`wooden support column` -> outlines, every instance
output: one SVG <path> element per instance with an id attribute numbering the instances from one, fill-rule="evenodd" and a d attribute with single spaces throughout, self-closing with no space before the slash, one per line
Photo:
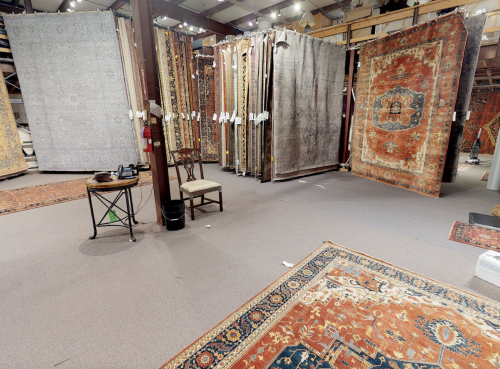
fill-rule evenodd
<path id="1" fill-rule="evenodd" d="M 132 0 L 131 5 L 133 13 L 133 24 L 135 31 L 135 36 L 137 47 L 138 58 L 145 92 L 147 92 L 147 96 L 143 96 L 145 108 L 147 109 L 149 118 L 150 126 L 152 132 L 153 150 L 150 157 L 157 219 L 158 225 L 163 225 L 163 219 L 161 209 L 161 205 L 163 201 L 171 199 L 168 173 L 165 139 L 163 129 L 162 120 L 151 115 L 149 108 L 151 99 L 160 105 L 160 87 L 158 75 L 158 64 L 155 45 L 152 5 L 151 0 Z"/>
<path id="2" fill-rule="evenodd" d="M 33 9 L 31 0 L 24 0 L 25 7 L 26 13 L 33 13 Z"/>
<path id="3" fill-rule="evenodd" d="M 415 7 L 414 10 L 413 14 L 413 18 L 412 25 L 416 25 L 418 24 L 419 8 L 420 7 Z"/>
<path id="4" fill-rule="evenodd" d="M 354 75 L 354 64 L 355 54 L 356 50 L 350 50 L 350 58 L 349 71 L 347 92 L 346 111 L 345 123 L 344 130 L 344 142 L 342 156 L 342 162 L 346 163 L 349 157 L 348 154 L 348 149 L 351 114 L 351 109 L 352 91 Z"/>

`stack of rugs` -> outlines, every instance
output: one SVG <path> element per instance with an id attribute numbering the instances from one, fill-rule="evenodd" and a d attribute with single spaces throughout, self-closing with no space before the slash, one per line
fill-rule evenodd
<path id="1" fill-rule="evenodd" d="M 214 117 L 219 124 L 219 164 L 241 174 L 254 176 L 264 181 L 286 179 L 336 168 L 338 163 L 345 59 L 345 47 L 286 30 L 256 32 L 250 37 L 244 37 L 222 43 L 215 47 L 215 97 L 216 113 Z"/>

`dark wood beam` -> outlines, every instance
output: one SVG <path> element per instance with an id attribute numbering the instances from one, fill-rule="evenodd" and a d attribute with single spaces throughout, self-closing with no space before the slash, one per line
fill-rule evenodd
<path id="1" fill-rule="evenodd" d="M 115 11 L 119 9 L 123 6 L 127 4 L 130 4 L 130 0 L 116 0 L 109 8 L 110 10 L 114 10 Z"/>
<path id="2" fill-rule="evenodd" d="M 200 27 L 218 34 L 227 35 L 235 35 L 242 34 L 243 32 L 233 27 L 208 18 L 208 17 L 188 10 L 179 6 L 172 2 L 166 2 L 162 0 L 151 0 L 153 12 L 152 17 L 154 19 L 161 15 L 184 22 L 185 21 L 195 26 Z"/>
<path id="3" fill-rule="evenodd" d="M 63 12 L 67 11 L 68 8 L 70 8 L 70 0 L 63 0 L 58 8 L 58 11 Z"/>
<path id="4" fill-rule="evenodd" d="M 202 15 L 209 16 L 209 17 L 232 6 L 233 6 L 233 4 L 229 2 L 222 2 L 216 6 L 206 10 L 205 12 L 201 13 Z"/>
<path id="5" fill-rule="evenodd" d="M 258 12 L 267 16 L 274 12 L 286 7 L 290 6 L 294 4 L 293 1 L 289 0 L 285 0 L 271 6 L 258 10 Z M 257 15 L 253 14 L 249 14 L 249 15 L 244 16 L 227 23 L 236 25 L 239 24 L 248 22 L 255 19 Z"/>
<path id="6" fill-rule="evenodd" d="M 158 225 L 163 225 L 163 219 L 161 206 L 163 202 L 171 199 L 168 171 L 165 136 L 164 137 L 162 120 L 151 115 L 150 110 L 150 100 L 154 101 L 161 106 L 160 89 L 160 85 L 158 75 L 158 65 L 154 33 L 153 14 L 152 0 L 132 0 L 131 4 L 133 16 L 133 23 L 139 64 L 144 85 L 143 87 L 147 92 L 147 96 L 143 96 L 144 101 L 144 105 L 148 112 L 148 120 L 152 132 L 153 150 L 150 154 L 150 159 L 157 219 Z"/>
<path id="7" fill-rule="evenodd" d="M 25 7 L 26 11 L 26 13 L 30 14 L 33 13 L 33 9 L 31 0 L 24 0 Z"/>
<path id="8" fill-rule="evenodd" d="M 13 0 L 12 3 L 15 7 L 19 6 L 19 0 Z"/>
<path id="9" fill-rule="evenodd" d="M 26 10 L 22 7 L 14 6 L 11 4 L 0 2 L 0 12 L 9 13 L 14 13 L 18 14 L 23 12 Z"/>
<path id="10" fill-rule="evenodd" d="M 417 7 L 415 7 L 413 16 L 412 25 L 416 25 L 418 24 L 419 8 Z"/>

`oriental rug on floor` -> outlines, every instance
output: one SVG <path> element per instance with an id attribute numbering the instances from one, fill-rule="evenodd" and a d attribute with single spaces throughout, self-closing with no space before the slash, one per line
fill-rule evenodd
<path id="1" fill-rule="evenodd" d="M 500 252 L 500 230 L 482 226 L 476 224 L 472 224 L 455 221 L 452 226 L 449 236 L 450 240 L 474 246 L 487 249 L 495 250 Z"/>
<path id="2" fill-rule="evenodd" d="M 470 117 L 466 124 L 463 136 L 461 151 L 463 152 L 470 153 L 473 145 L 481 128 L 482 132 L 480 137 L 481 143 L 480 154 L 494 154 L 495 148 L 500 127 L 500 87 L 494 87 L 488 86 L 486 87 L 479 87 L 472 90 L 470 105 Z"/>
<path id="3" fill-rule="evenodd" d="M 439 197 L 446 154 L 467 33 L 462 18 L 459 14 L 451 14 L 362 46 L 360 57 L 361 67 L 358 73 L 358 85 L 353 132 L 353 173 L 361 176 L 435 197 Z"/>
<path id="4" fill-rule="evenodd" d="M 87 192 L 86 185 L 87 177 L 78 179 L 60 182 L 55 182 L 47 184 L 0 191 L 0 215 L 4 215 L 37 208 L 85 198 L 87 197 Z M 143 186 L 153 184 L 152 177 L 150 172 L 140 172 L 139 178 L 140 180 L 138 186 Z M 169 176 L 169 180 L 176 179 L 176 177 Z"/>
<path id="5" fill-rule="evenodd" d="M 212 368 L 283 369 L 353 368 L 364 369 L 380 368 L 411 369 L 498 368 L 500 364 L 500 304 L 490 301 L 421 276 L 360 253 L 326 242 L 317 250 L 163 367 L 167 369 L 181 368 L 200 369 Z"/>

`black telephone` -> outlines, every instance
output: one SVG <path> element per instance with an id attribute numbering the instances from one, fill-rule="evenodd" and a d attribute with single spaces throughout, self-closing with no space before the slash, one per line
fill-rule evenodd
<path id="1" fill-rule="evenodd" d="M 131 164 L 126 167 L 122 166 L 124 165 L 120 165 L 119 164 L 117 176 L 118 174 L 118 179 L 124 179 L 132 177 L 138 176 L 138 168 L 133 164 Z"/>

